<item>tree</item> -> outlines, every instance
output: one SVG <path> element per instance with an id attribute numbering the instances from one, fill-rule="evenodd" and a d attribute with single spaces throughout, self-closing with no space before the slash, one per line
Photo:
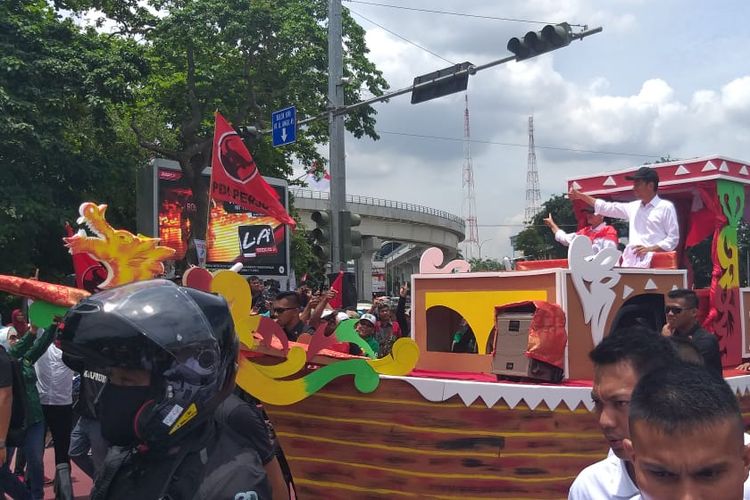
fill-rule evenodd
<path id="1" fill-rule="evenodd" d="M 473 258 L 468 261 L 471 267 L 471 272 L 485 272 L 506 271 L 503 263 L 495 259 L 483 259 Z"/>
<path id="2" fill-rule="evenodd" d="M 213 111 L 218 109 L 236 126 L 253 126 L 260 130 L 268 129 L 268 118 L 272 110 L 294 104 L 301 116 L 316 116 L 327 109 L 327 0 L 321 0 L 209 0 L 175 1 L 70 0 L 66 5 L 77 10 L 93 7 L 100 9 L 119 24 L 121 34 L 140 41 L 147 48 L 151 71 L 148 79 L 139 89 L 138 106 L 131 111 L 132 125 L 141 146 L 161 156 L 177 161 L 192 187 L 197 208 L 192 221 L 195 237 L 204 238 L 209 196 L 200 180 L 202 169 L 209 164 L 212 144 Z M 324 162 L 315 147 L 327 141 L 327 121 L 321 120 L 310 124 L 294 145 L 279 149 L 271 147 L 270 137 L 245 134 L 245 139 L 263 175 L 289 177 L 293 158 L 308 166 L 314 161 Z M 367 58 L 364 31 L 344 9 L 344 75 L 348 80 L 345 92 L 347 102 L 359 101 L 363 90 L 380 96 L 387 85 L 381 74 Z M 374 108 L 364 107 L 347 116 L 346 128 L 358 137 L 365 135 L 377 138 L 374 128 Z M 175 133 L 176 144 L 169 146 L 158 129 L 145 132 L 141 125 L 144 114 L 155 114 L 163 118 L 162 131 Z"/>
<path id="3" fill-rule="evenodd" d="M 135 166 L 143 156 L 120 118 L 119 111 L 134 98 L 133 91 L 136 82 L 142 79 L 148 67 L 140 46 L 133 41 L 101 35 L 92 29 L 81 30 L 68 19 L 61 19 L 45 0 L 14 0 L 0 3 L 0 170 L 0 246 L 3 250 L 0 274 L 30 275 L 39 267 L 42 279 L 58 279 L 72 270 L 70 258 L 62 244 L 64 221 L 76 219 L 78 207 L 82 201 L 110 200 L 108 216 L 114 223 L 131 227 L 134 219 L 134 192 Z"/>
<path id="4" fill-rule="evenodd" d="M 557 225 L 566 232 L 577 230 L 577 223 L 570 200 L 564 195 L 554 195 L 542 205 L 540 212 L 529 221 L 527 221 L 527 227 L 519 233 L 516 239 L 516 250 L 522 251 L 526 257 L 533 260 L 543 259 L 566 258 L 568 249 L 556 242 L 550 229 L 542 221 L 551 213 Z"/>

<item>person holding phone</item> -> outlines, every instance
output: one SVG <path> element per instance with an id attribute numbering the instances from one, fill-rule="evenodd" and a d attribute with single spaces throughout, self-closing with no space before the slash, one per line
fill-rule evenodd
<path id="1" fill-rule="evenodd" d="M 410 292 L 410 287 L 408 282 L 406 282 L 399 288 L 399 298 L 396 309 L 396 318 L 400 328 L 401 334 L 402 337 L 410 336 L 410 311 L 406 311 L 406 299 Z"/>

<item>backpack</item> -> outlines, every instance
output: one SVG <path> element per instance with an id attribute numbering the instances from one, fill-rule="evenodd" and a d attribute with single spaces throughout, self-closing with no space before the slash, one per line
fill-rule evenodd
<path id="1" fill-rule="evenodd" d="M 27 429 L 27 417 L 30 413 L 28 396 L 20 362 L 8 354 L 4 347 L 0 346 L 0 355 L 7 356 L 10 362 L 12 374 L 12 394 L 13 398 L 11 416 L 6 441 L 6 447 L 18 447 L 23 445 Z"/>

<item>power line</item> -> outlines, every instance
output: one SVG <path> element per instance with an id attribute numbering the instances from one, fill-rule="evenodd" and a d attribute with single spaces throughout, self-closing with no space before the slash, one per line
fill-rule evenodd
<path id="1" fill-rule="evenodd" d="M 543 149 L 582 153 L 621 156 L 626 156 L 648 158 L 657 158 L 661 155 L 651 154 L 646 154 L 606 151 L 580 149 L 551 146 L 541 146 L 537 144 L 534 146 L 538 149 Z M 409 137 L 425 139 L 440 140 L 456 142 L 463 141 L 463 138 L 427 135 L 381 130 L 375 130 L 380 134 L 404 136 Z M 484 144 L 514 147 L 527 147 L 527 144 L 499 142 L 495 141 L 471 139 L 470 142 Z"/>
<path id="2" fill-rule="evenodd" d="M 357 12 L 349 8 L 349 11 L 376 26 L 377 26 L 390 34 L 399 38 L 444 61 L 452 65 L 455 65 L 455 63 L 428 49 L 420 45 L 389 29 Z"/>
<path id="3" fill-rule="evenodd" d="M 350 3 L 356 3 L 366 5 L 384 7 L 419 12 L 473 18 L 501 21 L 510 22 L 514 22 L 530 24 L 557 24 L 554 22 L 542 21 L 514 18 L 499 17 L 493 16 L 480 15 L 465 13 L 450 11 L 409 7 L 383 3 L 360 0 L 343 0 Z M 571 26 L 582 27 L 583 25 L 576 24 L 571 24 Z"/>

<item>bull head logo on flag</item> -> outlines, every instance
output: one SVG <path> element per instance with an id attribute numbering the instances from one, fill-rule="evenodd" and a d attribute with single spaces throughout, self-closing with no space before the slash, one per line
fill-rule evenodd
<path id="1" fill-rule="evenodd" d="M 270 187 L 259 173 L 257 166 L 252 156 L 235 130 L 229 125 L 221 114 L 217 112 L 215 116 L 215 127 L 212 162 L 211 197 L 216 200 L 230 202 L 254 213 L 268 215 L 294 228 L 297 222 L 288 214 L 274 189 Z"/>
<path id="2" fill-rule="evenodd" d="M 236 132 L 232 131 L 223 133 L 218 139 L 217 147 L 219 152 L 218 159 L 227 175 L 237 182 L 246 183 L 251 180 L 258 174 L 258 170 L 254 160 L 249 153 L 241 139 Z"/>

